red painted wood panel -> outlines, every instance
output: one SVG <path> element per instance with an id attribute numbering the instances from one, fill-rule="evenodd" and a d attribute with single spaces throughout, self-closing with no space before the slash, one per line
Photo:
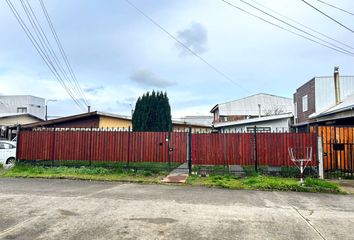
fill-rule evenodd
<path id="1" fill-rule="evenodd" d="M 168 147 L 168 132 L 137 132 L 102 130 L 76 130 L 48 129 L 50 130 L 32 131 L 24 130 L 20 131 L 18 155 L 19 160 L 62 160 L 116 162 L 167 162 L 169 153 L 171 162 L 183 163 L 187 161 L 188 139 L 188 132 L 170 132 L 170 153 Z M 289 147 L 306 150 L 306 147 L 312 147 L 312 160 L 311 165 L 316 166 L 316 133 L 256 133 L 256 147 L 254 141 L 254 133 L 225 133 L 215 134 L 205 133 L 192 135 L 192 163 L 207 165 L 254 165 L 255 161 L 254 150 L 257 146 L 257 157 L 258 165 L 281 166 L 293 166 L 289 156 Z"/>
<path id="2" fill-rule="evenodd" d="M 134 132 L 101 130 L 74 130 L 50 129 L 48 130 L 32 131 L 24 130 L 20 131 L 18 157 L 19 160 L 60 160 L 89 161 L 116 162 L 168 162 L 168 143 L 166 140 L 168 133 L 162 132 Z M 174 132 L 170 134 L 170 161 L 182 163 L 187 161 L 187 149 L 188 133 L 178 132 Z"/>

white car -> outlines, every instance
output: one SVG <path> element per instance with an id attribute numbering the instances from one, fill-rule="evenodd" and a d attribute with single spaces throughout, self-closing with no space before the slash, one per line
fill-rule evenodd
<path id="1" fill-rule="evenodd" d="M 15 163 L 16 155 L 16 142 L 12 141 L 10 141 L 0 140 L 0 164 L 1 164 L 6 168 L 12 167 Z"/>

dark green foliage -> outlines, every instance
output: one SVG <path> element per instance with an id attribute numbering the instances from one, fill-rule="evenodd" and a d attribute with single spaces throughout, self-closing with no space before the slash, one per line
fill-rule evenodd
<path id="1" fill-rule="evenodd" d="M 133 131 L 149 131 L 153 132 L 164 131 L 170 131 L 172 128 L 171 111 L 168 98 L 166 93 L 153 91 L 151 94 L 148 92 L 141 97 L 139 97 L 136 103 L 135 108 L 132 119 Z"/>

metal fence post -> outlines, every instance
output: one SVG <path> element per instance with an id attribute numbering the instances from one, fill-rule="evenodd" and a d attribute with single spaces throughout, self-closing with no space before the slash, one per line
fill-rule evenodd
<path id="1" fill-rule="evenodd" d="M 317 147 L 318 145 L 317 149 L 318 153 L 317 151 L 318 165 L 318 171 L 319 177 L 320 179 L 324 179 L 324 175 L 323 160 L 323 150 L 322 139 L 319 135 L 317 138 Z"/>
<path id="2" fill-rule="evenodd" d="M 171 133 L 169 129 L 168 131 L 168 135 L 167 139 L 168 145 L 167 143 L 168 147 L 168 170 L 171 171 L 171 158 L 170 154 L 171 150 L 170 146 L 171 147 L 170 143 L 171 137 Z"/>
<path id="3" fill-rule="evenodd" d="M 16 154 L 15 161 L 18 162 L 19 145 L 20 141 L 20 136 L 21 126 L 19 125 L 17 125 L 16 132 L 17 136 L 16 141 Z"/>
<path id="4" fill-rule="evenodd" d="M 127 168 L 129 167 L 130 155 L 130 146 L 131 138 L 130 140 L 131 136 L 131 129 L 129 125 L 128 130 L 128 147 L 127 162 L 126 166 Z"/>
<path id="5" fill-rule="evenodd" d="M 254 157 L 255 167 L 255 171 L 258 172 L 258 166 L 257 151 L 257 128 L 258 127 L 254 126 L 254 140 L 253 138 L 254 142 Z"/>
<path id="6" fill-rule="evenodd" d="M 89 166 L 93 165 L 92 164 L 92 131 L 93 131 L 91 126 L 90 131 L 90 140 L 89 155 Z"/>
<path id="7" fill-rule="evenodd" d="M 55 147 L 56 143 L 56 128 L 54 128 L 53 139 L 52 149 L 51 160 L 52 160 L 51 163 L 52 168 L 54 165 Z"/>
<path id="8" fill-rule="evenodd" d="M 191 175 L 192 171 L 192 129 L 193 128 L 189 127 L 188 138 L 188 165 L 189 175 Z"/>

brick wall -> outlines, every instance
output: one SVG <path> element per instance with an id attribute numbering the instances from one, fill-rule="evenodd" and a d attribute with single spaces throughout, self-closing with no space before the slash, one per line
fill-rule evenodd
<path id="1" fill-rule="evenodd" d="M 312 121 L 307 117 L 316 111 L 315 106 L 315 78 L 314 78 L 309 81 L 296 90 L 296 92 L 294 95 L 294 105 L 296 102 L 297 106 L 296 110 L 297 114 L 297 118 L 295 118 L 295 124 L 297 124 Z M 307 94 L 308 102 L 308 107 L 307 111 L 303 111 L 303 97 L 306 96 Z"/>

